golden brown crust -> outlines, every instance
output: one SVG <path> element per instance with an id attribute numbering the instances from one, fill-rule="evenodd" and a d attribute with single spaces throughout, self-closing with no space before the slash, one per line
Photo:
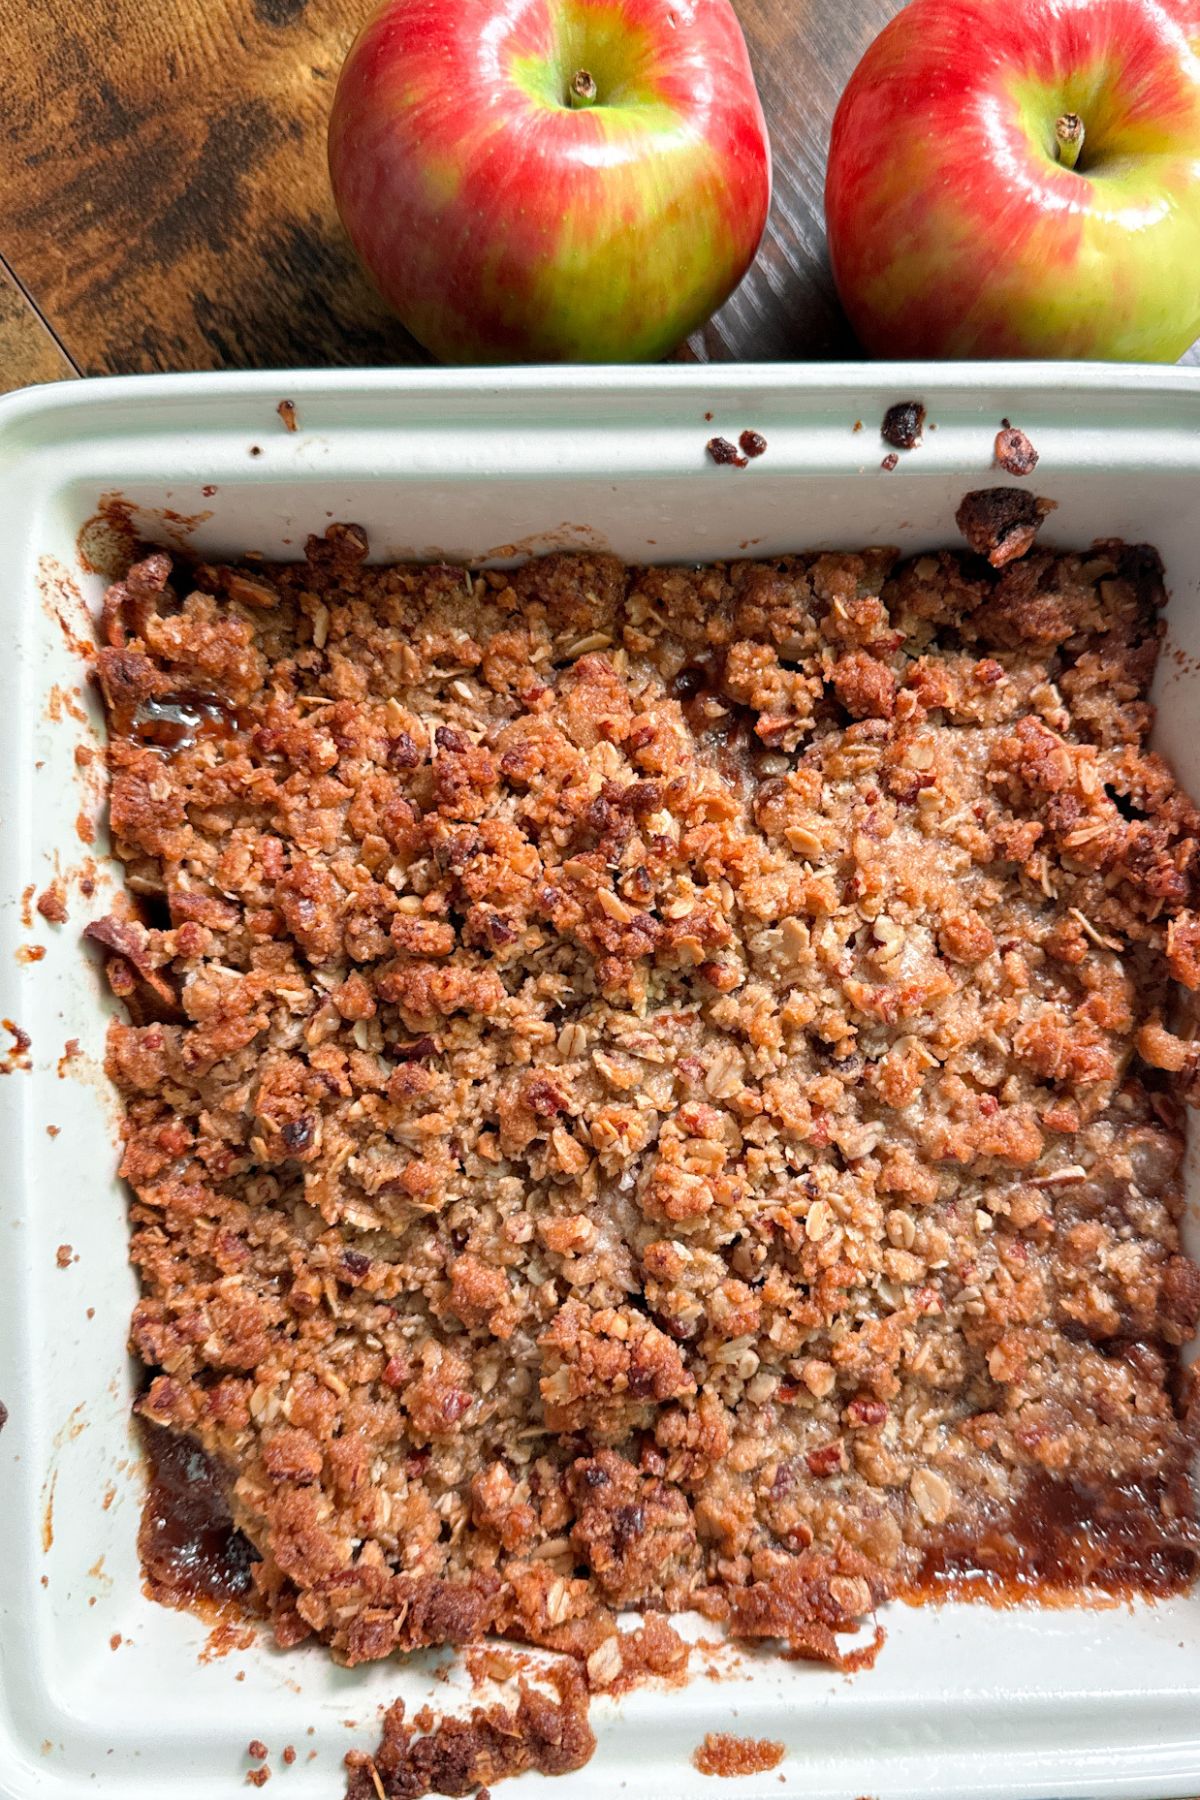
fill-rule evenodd
<path id="1" fill-rule="evenodd" d="M 1113 546 L 991 570 L 972 558 L 827 555 L 699 569 L 628 569 L 605 557 L 553 557 L 511 573 L 364 566 L 361 535 L 343 528 L 292 567 L 199 570 L 187 595 L 156 565 L 111 598 L 98 673 L 110 708 L 113 833 L 148 920 L 93 928 L 134 1022 L 113 1025 L 108 1066 L 125 1099 L 124 1156 L 142 1287 L 133 1340 L 153 1375 L 142 1409 L 230 1469 L 235 1519 L 260 1554 L 255 1580 L 285 1642 L 313 1631 L 349 1662 L 498 1630 L 578 1657 L 602 1686 L 645 1657 L 670 1665 L 679 1640 L 616 1641 L 617 1609 L 701 1605 L 735 1631 L 845 1664 L 844 1633 L 919 1573 L 949 1532 L 1000 1534 L 1037 1479 L 1078 1494 L 1114 1480 L 1146 1495 L 1129 1571 L 1171 1540 L 1188 1445 L 1173 1389 L 1176 1349 L 1195 1324 L 1198 1276 L 1179 1248 L 1181 1130 L 1160 1071 L 1194 1080 L 1191 1042 L 1172 1026 L 1171 978 L 1200 985 L 1200 817 L 1146 744 L 1162 578 L 1152 553 Z M 1106 1581 L 1066 1539 L 1064 1580 Z"/>

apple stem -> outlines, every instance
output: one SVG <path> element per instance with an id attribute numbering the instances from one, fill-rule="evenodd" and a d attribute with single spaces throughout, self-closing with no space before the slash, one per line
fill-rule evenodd
<path id="1" fill-rule="evenodd" d="M 1075 170 L 1085 139 L 1085 127 L 1082 119 L 1077 113 L 1066 113 L 1058 118 L 1055 127 L 1056 150 L 1060 164 L 1068 170 Z"/>
<path id="2" fill-rule="evenodd" d="M 580 68 L 574 75 L 569 85 L 568 95 L 570 106 L 579 109 L 590 107 L 598 98 L 598 89 L 595 79 L 587 69 Z"/>

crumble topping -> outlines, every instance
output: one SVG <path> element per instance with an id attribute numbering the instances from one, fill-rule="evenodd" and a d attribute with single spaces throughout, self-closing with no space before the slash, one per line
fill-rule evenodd
<path id="1" fill-rule="evenodd" d="M 108 593 L 97 669 L 109 713 L 112 832 L 139 907 L 88 928 L 130 1018 L 112 1024 L 107 1065 L 124 1098 L 145 1418 L 213 1458 L 255 1559 L 248 1573 L 283 1645 L 315 1633 L 347 1664 L 497 1632 L 565 1653 L 587 1686 L 679 1668 L 687 1651 L 662 1615 L 695 1607 L 739 1636 L 853 1667 L 875 1648 L 846 1636 L 884 1600 L 966 1572 L 987 1583 L 1163 1591 L 1186 1585 L 1197 1568 L 1179 1351 L 1198 1323 L 1200 1274 L 1179 1250 L 1181 1114 L 1200 1062 L 1172 993 L 1200 985 L 1200 817 L 1146 741 L 1163 590 L 1154 552 L 1115 545 L 993 566 L 971 556 L 818 555 L 695 569 L 631 568 L 601 556 L 553 556 L 511 572 L 367 566 L 362 532 L 333 526 L 299 565 L 173 568 L 157 551 Z M 414 1738 L 400 1711 L 355 1792 L 407 1793 L 448 1756 L 465 1784 L 498 1778 L 516 1715 L 478 1715 L 468 1745 Z M 518 1703 L 567 1768 L 586 1752 L 572 1687 L 557 1706 L 530 1688 Z"/>
<path id="2" fill-rule="evenodd" d="M 708 1733 L 692 1756 L 693 1766 L 705 1776 L 738 1777 L 769 1772 L 779 1766 L 786 1754 L 786 1746 L 781 1742 L 765 1739 L 751 1739 L 723 1733 Z"/>

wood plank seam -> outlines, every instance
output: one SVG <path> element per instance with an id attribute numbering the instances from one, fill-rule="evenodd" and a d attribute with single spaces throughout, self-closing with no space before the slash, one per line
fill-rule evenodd
<path id="1" fill-rule="evenodd" d="M 39 307 L 35 299 L 1 251 L 0 253 L 0 273 L 6 276 L 28 306 L 36 321 L 77 377 L 82 377 L 83 371 L 75 357 Z"/>

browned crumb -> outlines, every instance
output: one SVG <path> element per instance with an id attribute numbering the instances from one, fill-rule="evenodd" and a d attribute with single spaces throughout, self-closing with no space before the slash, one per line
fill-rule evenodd
<path id="1" fill-rule="evenodd" d="M 269 1750 L 263 1741 L 256 1738 L 250 1741 L 247 1747 L 247 1755 L 252 1759 L 261 1761 L 269 1755 Z"/>
<path id="2" fill-rule="evenodd" d="M 253 457 L 258 457 L 263 453 L 260 445 L 251 445 L 248 453 Z"/>
<path id="3" fill-rule="evenodd" d="M 755 459 L 762 456 L 766 451 L 768 447 L 767 441 L 763 435 L 753 429 L 747 429 L 742 432 L 739 439 L 740 446 L 747 458 Z"/>
<path id="4" fill-rule="evenodd" d="M 530 1770 L 553 1776 L 582 1768 L 594 1752 L 595 1740 L 589 1724 L 587 1687 L 572 1663 L 566 1661 L 549 1672 L 547 1678 L 557 1692 L 557 1698 L 521 1680 L 515 1709 L 499 1704 L 473 1710 L 469 1718 L 437 1718 L 424 1708 L 410 1727 L 405 1721 L 404 1702 L 397 1701 L 385 1716 L 382 1740 L 373 1755 L 352 1751 L 344 1757 L 348 1771 L 347 1800 L 409 1800 L 430 1793 L 460 1796 Z"/>
<path id="5" fill-rule="evenodd" d="M 37 898 L 36 909 L 41 916 L 51 923 L 60 924 L 67 922 L 69 915 L 61 883 L 56 881 L 44 890 Z"/>
<path id="6" fill-rule="evenodd" d="M 691 1758 L 696 1770 L 705 1776 L 738 1777 L 769 1772 L 778 1766 L 786 1754 L 786 1745 L 774 1740 L 745 1738 L 723 1733 L 708 1733 Z"/>
<path id="7" fill-rule="evenodd" d="M 289 399 L 284 399 L 279 402 L 276 410 L 286 429 L 290 433 L 296 432 L 298 428 L 298 422 L 296 408 L 294 402 Z"/>
<path id="8" fill-rule="evenodd" d="M 971 548 L 998 569 L 1027 554 L 1032 548 L 1043 521 L 1052 504 L 1024 491 L 1008 487 L 997 487 L 967 493 L 956 512 L 956 523 Z"/>
<path id="9" fill-rule="evenodd" d="M 53 1124 L 49 1124 L 45 1127 L 46 1135 L 52 1138 L 56 1138 L 61 1133 L 61 1128 Z"/>
<path id="10" fill-rule="evenodd" d="M 887 472 L 891 472 L 898 466 L 899 458 L 898 454 L 894 451 L 887 454 L 881 461 L 881 469 Z"/>
<path id="11" fill-rule="evenodd" d="M 114 1632 L 109 1639 L 109 1644 L 110 1650 L 115 1651 L 120 1648 L 122 1641 L 120 1632 Z"/>
<path id="12" fill-rule="evenodd" d="M 45 958 L 46 951 L 44 946 L 35 944 L 18 946 L 15 954 L 16 960 L 25 965 L 33 965 Z"/>
<path id="13" fill-rule="evenodd" d="M 0 1056 L 0 1074 L 5 1075 L 20 1071 L 28 1072 L 32 1066 L 30 1057 L 31 1041 L 30 1035 L 10 1019 L 4 1018 L 0 1023 L 12 1039 L 9 1049 Z"/>
<path id="14" fill-rule="evenodd" d="M 246 1783 L 258 1787 L 264 1786 L 271 1777 L 271 1771 L 268 1765 L 264 1765 L 259 1768 L 247 1772 L 245 1778 Z"/>
<path id="15" fill-rule="evenodd" d="M 855 421 L 852 427 L 852 433 L 860 433 L 863 429 L 863 422 L 861 419 Z"/>
<path id="16" fill-rule="evenodd" d="M 920 444 L 926 413 L 924 405 L 917 400 L 895 403 L 886 412 L 881 428 L 881 434 L 885 441 L 898 450 L 911 450 Z"/>
<path id="17" fill-rule="evenodd" d="M 281 1754 L 281 1760 L 285 1765 L 290 1766 L 295 1763 L 297 1755 L 295 1748 L 289 1744 L 284 1747 Z"/>
<path id="18" fill-rule="evenodd" d="M 712 422 L 714 417 L 713 412 L 707 411 L 704 415 L 705 422 Z"/>
<path id="19" fill-rule="evenodd" d="M 720 435 L 709 440 L 706 447 L 711 460 L 718 465 L 745 467 L 747 460 L 729 440 Z"/>
<path id="20" fill-rule="evenodd" d="M 1038 465 L 1039 455 L 1026 433 L 1012 426 L 1006 418 L 995 440 L 994 457 L 997 465 L 1011 475 L 1021 477 L 1031 474 Z"/>
<path id="21" fill-rule="evenodd" d="M 56 1264 L 61 1269 L 66 1269 L 72 1262 L 74 1253 L 72 1247 L 69 1243 L 59 1244 L 56 1253 Z"/>

